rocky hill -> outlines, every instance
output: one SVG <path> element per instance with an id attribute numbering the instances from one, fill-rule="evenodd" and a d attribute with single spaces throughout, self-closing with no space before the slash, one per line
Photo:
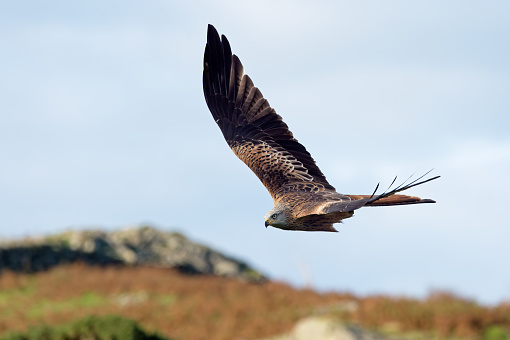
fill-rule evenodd
<path id="1" fill-rule="evenodd" d="M 238 278 L 254 282 L 261 282 L 266 280 L 264 276 L 241 261 L 225 255 L 208 247 L 192 242 L 180 233 L 162 231 L 151 227 L 145 227 L 132 228 L 110 232 L 98 231 L 70 231 L 45 237 L 0 243 L 0 271 L 7 269 L 18 272 L 33 272 L 48 269 L 60 264 L 79 262 L 95 265 L 106 265 L 119 264 L 135 266 L 139 265 L 175 268 L 183 272 L 191 274 L 210 274 L 225 277 Z"/>

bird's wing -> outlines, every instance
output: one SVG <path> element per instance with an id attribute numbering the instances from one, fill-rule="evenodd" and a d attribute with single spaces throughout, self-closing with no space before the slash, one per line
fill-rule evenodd
<path id="1" fill-rule="evenodd" d="M 377 198 L 376 200 L 370 201 L 373 197 L 372 195 L 346 195 L 355 200 L 362 200 L 367 199 L 365 206 L 383 206 L 406 205 L 412 204 L 431 203 L 435 203 L 435 201 L 431 199 L 423 199 L 419 197 L 415 196 L 404 195 L 396 194 L 398 195 L 386 196 L 388 197 Z"/>
<path id="2" fill-rule="evenodd" d="M 427 203 L 435 203 L 435 201 L 431 199 L 423 199 L 419 197 L 400 194 L 397 193 L 439 178 L 441 176 L 436 176 L 425 180 L 419 181 L 425 176 L 433 170 L 431 170 L 418 178 L 408 183 L 407 183 L 410 177 L 403 183 L 392 189 L 391 188 L 397 177 L 393 181 L 388 189 L 381 194 L 377 195 L 375 193 L 379 185 L 376 188 L 372 195 L 341 195 L 337 193 L 328 194 L 327 191 L 321 195 L 328 198 L 325 202 L 318 204 L 313 213 L 320 213 L 327 214 L 335 212 L 346 212 L 355 210 L 365 206 L 386 206 L 403 205 Z"/>
<path id="3" fill-rule="evenodd" d="M 338 232 L 332 225 L 336 223 L 340 223 L 344 219 L 351 217 L 355 213 L 352 211 L 347 212 L 336 212 L 328 214 L 323 214 L 315 215 L 317 214 L 307 215 L 297 219 L 294 223 L 293 230 L 312 231 L 321 231 Z"/>
<path id="4" fill-rule="evenodd" d="M 236 55 L 232 55 L 231 49 L 227 38 L 222 35 L 221 40 L 214 26 L 209 25 L 204 58 L 203 85 L 205 99 L 214 119 L 220 128 L 228 144 L 236 155 L 258 176 L 275 200 L 278 191 L 286 185 L 293 183 L 306 183 L 321 189 L 334 190 L 318 167 L 308 151 L 294 138 L 292 133 L 282 119 L 269 104 L 258 88 L 254 86 L 252 80 L 244 72 L 242 64 Z"/>

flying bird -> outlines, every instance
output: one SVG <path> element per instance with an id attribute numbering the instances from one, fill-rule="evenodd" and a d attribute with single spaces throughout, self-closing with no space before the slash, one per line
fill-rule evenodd
<path id="1" fill-rule="evenodd" d="M 285 230 L 318 231 L 337 231 L 332 225 L 353 215 L 355 210 L 365 206 L 386 206 L 425 203 L 435 203 L 435 201 L 396 193 L 435 179 L 439 176 L 420 181 L 428 173 L 409 183 L 404 183 L 391 190 L 394 180 L 386 192 L 376 196 L 378 185 L 372 195 L 346 195 L 338 193 L 328 181 L 304 146 L 298 142 L 282 119 L 270 105 L 248 75 L 244 73 L 243 66 L 237 56 L 232 54 L 230 44 L 224 35 L 220 36 L 213 26 L 209 25 L 204 56 L 203 87 L 206 102 L 211 113 L 232 151 L 256 174 L 273 198 L 274 208 L 265 215 L 265 225 Z"/>

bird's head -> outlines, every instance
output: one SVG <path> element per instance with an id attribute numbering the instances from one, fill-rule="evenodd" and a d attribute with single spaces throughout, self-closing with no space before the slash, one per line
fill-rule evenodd
<path id="1" fill-rule="evenodd" d="M 288 225 L 289 225 L 288 210 L 281 206 L 277 206 L 271 210 L 266 214 L 265 219 L 265 223 L 266 229 L 269 225 L 270 226 L 281 229 L 287 229 Z"/>

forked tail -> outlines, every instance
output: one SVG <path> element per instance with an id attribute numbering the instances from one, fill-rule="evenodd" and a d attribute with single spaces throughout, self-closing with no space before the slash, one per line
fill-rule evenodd
<path id="1" fill-rule="evenodd" d="M 356 200 L 369 198 L 365 205 L 366 206 L 382 206 L 403 205 L 425 203 L 435 203 L 435 201 L 431 199 L 423 199 L 419 197 L 397 194 L 397 193 L 439 178 L 441 176 L 436 176 L 422 181 L 418 181 L 433 170 L 428 171 L 428 172 L 411 182 L 406 184 L 406 183 L 411 177 L 395 188 L 390 190 L 391 186 L 393 185 L 397 178 L 396 176 L 387 190 L 380 195 L 375 195 L 376 192 L 380 184 L 378 184 L 372 195 L 347 195 Z"/>

